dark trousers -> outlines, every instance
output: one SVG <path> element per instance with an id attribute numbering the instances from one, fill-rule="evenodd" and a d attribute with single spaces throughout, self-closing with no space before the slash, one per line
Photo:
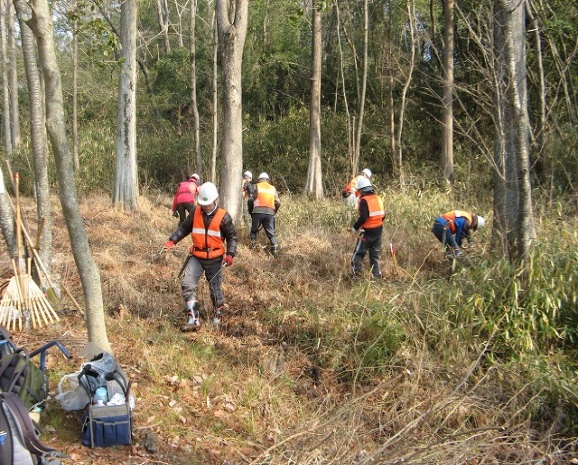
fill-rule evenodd
<path id="1" fill-rule="evenodd" d="M 441 243 L 444 244 L 446 249 L 457 248 L 458 246 L 452 233 L 451 230 L 444 225 L 436 221 L 432 227 L 432 232 Z"/>
<path id="2" fill-rule="evenodd" d="M 379 231 L 363 232 L 357 240 L 351 262 L 353 275 L 356 275 L 360 273 L 362 269 L 362 263 L 366 254 L 369 253 L 369 259 L 372 275 L 377 278 L 382 277 L 380 266 L 380 259 L 382 243 L 382 229 L 379 227 Z"/>
<path id="3" fill-rule="evenodd" d="M 187 216 L 190 214 L 194 207 L 194 204 L 190 203 L 179 203 L 178 205 L 177 203 L 176 211 L 178 212 L 179 216 L 179 226 L 183 223 Z"/>
<path id="4" fill-rule="evenodd" d="M 250 240 L 253 241 L 255 240 L 260 226 L 262 226 L 268 239 L 269 239 L 271 245 L 274 246 L 278 245 L 275 236 L 275 215 L 262 213 L 252 213 L 252 225 L 250 233 Z"/>

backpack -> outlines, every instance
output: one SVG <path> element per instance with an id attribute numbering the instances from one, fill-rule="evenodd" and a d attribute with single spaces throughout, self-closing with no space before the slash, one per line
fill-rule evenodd
<path id="1" fill-rule="evenodd" d="M 47 390 L 48 384 L 45 372 L 31 362 L 28 353 L 22 350 L 11 353 L 3 353 L 0 359 L 0 392 L 11 392 L 17 394 L 24 404 L 29 411 L 35 406 L 44 402 L 48 394 Z"/>
<path id="2" fill-rule="evenodd" d="M 60 459 L 68 456 L 46 445 L 39 440 L 33 423 L 26 408 L 18 396 L 13 393 L 0 393 L 0 464 L 5 465 L 61 465 Z"/>

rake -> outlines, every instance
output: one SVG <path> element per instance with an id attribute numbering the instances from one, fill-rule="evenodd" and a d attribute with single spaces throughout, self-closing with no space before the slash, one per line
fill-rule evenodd
<path id="1" fill-rule="evenodd" d="M 17 262 L 12 260 L 14 275 L 5 287 L 3 296 L 0 302 L 0 324 L 9 330 L 14 329 L 22 330 L 23 318 L 27 329 L 31 326 L 34 329 L 59 321 L 59 317 L 51 306 L 44 293 L 36 284 L 30 276 L 31 261 L 29 259 L 27 268 L 23 257 L 22 232 L 22 223 L 19 198 L 19 173 L 14 173 L 16 205 L 16 226 L 18 257 Z"/>

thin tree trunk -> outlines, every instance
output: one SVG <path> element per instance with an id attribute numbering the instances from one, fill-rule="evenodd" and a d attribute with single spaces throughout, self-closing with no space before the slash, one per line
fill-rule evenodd
<path id="1" fill-rule="evenodd" d="M 364 30 L 363 39 L 363 56 L 362 71 L 361 90 L 358 107 L 358 121 L 356 134 L 355 153 L 355 172 L 358 172 L 359 164 L 361 153 L 361 138 L 363 131 L 363 125 L 365 104 L 367 83 L 368 63 L 368 42 L 369 40 L 368 35 L 369 25 L 368 0 L 364 0 L 364 19 L 363 26 Z"/>
<path id="2" fill-rule="evenodd" d="M 14 216 L 9 198 L 8 197 L 9 195 L 6 189 L 4 179 L 3 172 L 0 166 L 0 230 L 4 239 L 9 254 L 12 259 L 17 259 L 17 241 L 14 227 L 15 223 Z"/>
<path id="3" fill-rule="evenodd" d="M 218 50 L 219 46 L 218 33 L 216 22 L 216 18 L 215 9 L 212 9 L 212 15 L 211 22 L 213 33 L 213 56 L 212 62 L 213 66 L 212 83 L 212 102 L 213 106 L 212 115 L 212 124 L 213 122 L 212 133 L 213 138 L 212 142 L 211 163 L 210 171 L 212 173 L 210 178 L 212 182 L 216 182 L 216 164 L 218 148 L 218 109 L 219 105 L 218 98 Z"/>
<path id="4" fill-rule="evenodd" d="M 138 184 L 136 142 L 136 91 L 137 83 L 136 42 L 137 4 L 136 0 L 124 0 L 121 5 L 121 56 L 122 62 L 119 77 L 116 154 L 115 187 L 113 198 L 113 204 L 128 210 L 138 210 Z"/>
<path id="5" fill-rule="evenodd" d="M 46 125 L 54 153 L 59 184 L 59 195 L 64 217 L 67 227 L 72 251 L 83 287 L 86 310 L 88 339 L 103 350 L 113 352 L 108 340 L 104 316 L 104 311 L 99 270 L 91 255 L 89 244 L 80 210 L 76 192 L 72 160 L 66 135 L 66 127 L 61 79 L 55 49 L 52 17 L 46 0 L 31 0 L 32 15 L 28 23 L 36 38 L 41 68 L 45 78 L 46 92 Z"/>
<path id="6" fill-rule="evenodd" d="M 7 31 L 8 35 L 8 45 L 9 71 L 10 97 L 10 106 L 12 147 L 17 150 L 20 145 L 20 127 L 19 110 L 18 87 L 18 76 L 16 56 L 15 31 L 15 21 L 14 6 L 12 1 L 8 1 Z"/>
<path id="7" fill-rule="evenodd" d="M 25 2 L 18 0 L 14 3 L 18 14 L 23 55 L 29 98 L 30 125 L 32 153 L 34 162 L 34 176 L 38 221 L 45 221 L 39 243 L 39 255 L 48 273 L 51 269 L 52 253 L 52 222 L 50 190 L 48 171 L 48 158 L 46 128 L 46 121 L 44 95 L 40 72 L 38 67 L 36 43 L 33 33 L 26 22 L 29 9 Z"/>
<path id="8" fill-rule="evenodd" d="M 11 125 L 10 116 L 10 95 L 8 81 L 7 63 L 6 26 L 6 22 L 7 0 L 0 0 L 0 46 L 2 73 L 3 114 L 4 136 L 6 154 L 11 155 L 13 150 Z"/>
<path id="9" fill-rule="evenodd" d="M 75 172 L 79 172 L 80 168 L 79 153 L 78 124 L 78 113 L 77 109 L 78 105 L 78 88 L 77 84 L 78 76 L 78 45 L 77 28 L 78 22 L 74 20 L 73 27 L 72 62 L 72 129 L 73 151 L 73 159 Z"/>
<path id="10" fill-rule="evenodd" d="M 444 0 L 444 19 L 445 23 L 444 36 L 443 63 L 443 85 L 442 108 L 442 132 L 441 155 L 441 166 L 444 178 L 449 182 L 453 181 L 454 160 L 453 139 L 453 103 L 454 81 L 454 0 Z"/>
<path id="11" fill-rule="evenodd" d="M 404 186 L 403 157 L 403 150 L 402 139 L 406 104 L 407 96 L 412 79 L 415 62 L 415 0 L 407 0 L 407 9 L 410 37 L 410 61 L 406 79 L 403 87 L 398 118 L 396 142 L 397 151 L 396 162 L 396 172 L 400 185 Z"/>
<path id="12" fill-rule="evenodd" d="M 195 170 L 204 180 L 203 171 L 204 171 L 203 164 L 200 141 L 200 122 L 197 98 L 196 60 L 196 20 L 197 0 L 191 0 L 190 31 L 190 47 L 191 63 L 190 67 L 191 81 L 191 101 L 193 121 L 193 153 L 195 160 Z M 193 171 L 189 168 L 189 174 Z"/>
<path id="13" fill-rule="evenodd" d="M 158 21 L 165 55 L 170 52 L 170 44 L 168 34 L 169 14 L 167 0 L 157 0 L 157 17 Z"/>
<path id="14" fill-rule="evenodd" d="M 305 194 L 313 194 L 314 198 L 319 199 L 323 197 L 322 175 L 321 162 L 321 129 L 320 125 L 321 103 L 321 55 L 322 51 L 321 24 L 321 15 L 314 3 L 312 7 L 312 73 L 310 86 L 311 90 L 310 103 L 310 123 L 309 146 L 309 159 L 305 190 Z"/>

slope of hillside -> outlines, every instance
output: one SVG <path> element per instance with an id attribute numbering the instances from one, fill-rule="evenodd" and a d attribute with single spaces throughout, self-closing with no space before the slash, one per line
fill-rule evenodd
<path id="1" fill-rule="evenodd" d="M 141 200 L 141 211 L 129 213 L 111 209 L 108 198 L 95 196 L 83 199 L 82 208 L 92 253 L 100 268 L 109 338 L 117 360 L 130 376 L 136 397 L 134 446 L 91 450 L 80 444 L 80 412 L 64 412 L 53 398 L 42 415 L 43 439 L 67 452 L 74 464 L 303 464 L 436 463 L 454 464 L 517 463 L 553 455 L 558 449 L 523 419 L 531 403 L 516 384 L 503 381 L 514 373 L 499 373 L 484 368 L 482 345 L 470 353 L 453 332 L 432 334 L 440 329 L 435 309 L 422 306 L 438 281 L 445 282 L 447 267 L 429 225 L 428 210 L 446 207 L 439 198 L 405 205 L 391 197 L 385 201 L 393 210 L 387 222 L 384 246 L 384 280 L 378 284 L 366 279 L 353 283 L 346 278 L 354 239 L 347 230 L 354 213 L 335 198 L 317 204 L 286 196 L 277 219 L 282 256 L 276 261 L 267 254 L 264 233 L 258 236 L 263 248 L 248 249 L 248 226 L 239 226 L 240 246 L 232 268 L 224 270 L 224 292 L 230 308 L 220 329 L 205 324 L 197 334 L 184 334 L 178 330 L 184 319 L 177 275 L 188 249 L 184 240 L 170 253 L 162 253 L 162 245 L 177 223 L 170 213 L 170 198 L 161 196 Z M 80 355 L 87 341 L 84 319 L 67 297 L 55 305 L 61 318 L 58 324 L 43 330 L 13 334 L 18 344 L 32 349 L 51 339 L 59 339 L 75 357 L 67 362 L 55 350 L 48 359 L 52 396 L 62 375 L 76 371 L 84 360 Z M 82 292 L 59 207 L 54 203 L 54 270 L 82 305 Z M 4 252 L 0 263 L 3 279 L 11 278 L 11 266 Z M 24 216 L 33 224 L 35 206 L 25 198 Z M 207 311 L 208 291 L 206 281 L 199 290 L 203 311 Z M 399 250 L 397 267 L 391 260 L 389 241 Z M 476 253 L 481 257 L 485 252 L 481 235 Z"/>

